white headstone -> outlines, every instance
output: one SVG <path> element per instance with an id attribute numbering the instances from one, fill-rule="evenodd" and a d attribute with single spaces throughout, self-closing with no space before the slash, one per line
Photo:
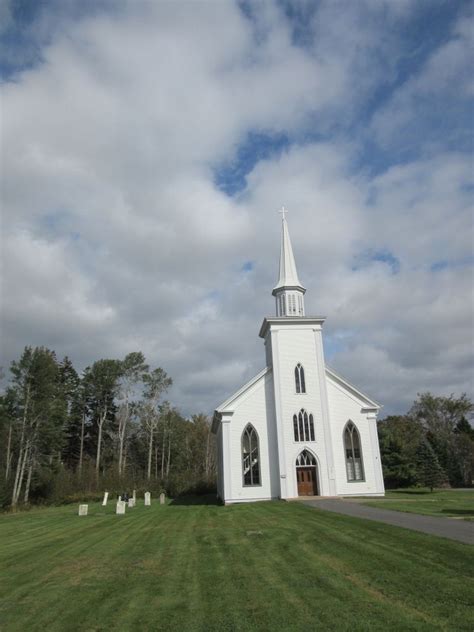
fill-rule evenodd
<path id="1" fill-rule="evenodd" d="M 162 492 L 160 495 L 160 504 L 163 505 L 165 504 L 165 494 Z"/>
<path id="2" fill-rule="evenodd" d="M 88 515 L 88 505 L 86 504 L 82 504 L 80 505 L 79 506 L 79 510 L 78 515 L 80 516 L 84 516 Z"/>
<path id="3" fill-rule="evenodd" d="M 135 507 L 135 500 L 132 496 L 132 498 L 130 498 L 128 502 L 128 506 L 129 508 L 134 507 Z"/>
<path id="4" fill-rule="evenodd" d="M 136 503 L 136 491 L 134 488 L 133 493 L 133 495 L 132 496 L 135 503 Z"/>
<path id="5" fill-rule="evenodd" d="M 124 501 L 119 500 L 118 502 L 117 500 L 116 513 L 116 514 L 123 515 L 121 514 L 125 514 L 125 510 L 126 504 Z"/>
<path id="6" fill-rule="evenodd" d="M 102 506 L 106 506 L 107 504 L 109 493 L 110 492 L 105 492 L 104 494 L 103 503 L 102 501 Z"/>
<path id="7" fill-rule="evenodd" d="M 145 506 L 150 506 L 151 504 L 151 493 L 149 492 L 145 492 Z"/>

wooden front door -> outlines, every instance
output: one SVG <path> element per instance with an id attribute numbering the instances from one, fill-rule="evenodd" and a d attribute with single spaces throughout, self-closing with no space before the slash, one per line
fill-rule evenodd
<path id="1" fill-rule="evenodd" d="M 310 466 L 306 467 L 297 467 L 296 470 L 297 475 L 298 495 L 301 496 L 309 496 L 318 495 L 316 467 L 314 466 Z"/>

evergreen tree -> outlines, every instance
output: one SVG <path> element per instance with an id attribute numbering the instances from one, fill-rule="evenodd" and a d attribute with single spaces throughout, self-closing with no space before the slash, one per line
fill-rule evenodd
<path id="1" fill-rule="evenodd" d="M 417 451 L 417 477 L 418 483 L 429 488 L 431 493 L 435 487 L 443 483 L 446 479 L 446 475 L 438 460 L 437 456 L 431 445 L 427 440 L 423 440 L 420 444 Z"/>
<path id="2" fill-rule="evenodd" d="M 390 416 L 378 423 L 378 428 L 381 456 L 385 483 L 388 488 L 407 487 L 416 484 L 417 477 L 416 450 L 423 437 L 423 428 L 418 420 L 407 416 Z"/>

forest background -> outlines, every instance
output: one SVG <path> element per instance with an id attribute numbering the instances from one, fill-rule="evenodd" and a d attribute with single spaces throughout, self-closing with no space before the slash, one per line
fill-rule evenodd
<path id="1" fill-rule="evenodd" d="M 164 398 L 173 381 L 162 367 L 150 368 L 142 352 L 132 352 L 122 359 L 99 359 L 79 374 L 68 357 L 58 361 L 55 352 L 43 347 L 26 347 L 19 360 L 12 362 L 6 388 L 0 396 L 0 464 L 2 475 L 0 485 L 0 507 L 13 509 L 40 503 L 56 504 L 101 498 L 104 489 L 114 493 L 137 491 L 163 492 L 172 497 L 192 493 L 210 493 L 216 490 L 216 447 L 210 417 L 200 412 L 187 419 Z M 474 430 L 470 422 L 474 408 L 467 395 L 445 397 L 423 392 L 405 415 L 391 416 L 378 422 L 379 438 L 386 487 L 438 486 L 471 487 L 474 476 Z"/>

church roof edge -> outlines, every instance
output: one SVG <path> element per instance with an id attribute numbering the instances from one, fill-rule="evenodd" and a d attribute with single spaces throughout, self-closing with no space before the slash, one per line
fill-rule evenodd
<path id="1" fill-rule="evenodd" d="M 263 377 L 273 369 L 267 366 L 232 395 L 215 409 L 214 416 L 223 412 L 229 409 L 229 407 L 234 401 L 248 390 L 255 384 Z"/>
<path id="2" fill-rule="evenodd" d="M 363 400 L 369 406 L 364 406 L 364 408 L 378 410 L 380 410 L 383 406 L 368 396 L 357 388 L 335 371 L 326 364 L 325 367 L 326 373 L 329 377 L 333 378 L 334 381 L 338 382 L 343 386 L 353 392 L 358 398 Z"/>

